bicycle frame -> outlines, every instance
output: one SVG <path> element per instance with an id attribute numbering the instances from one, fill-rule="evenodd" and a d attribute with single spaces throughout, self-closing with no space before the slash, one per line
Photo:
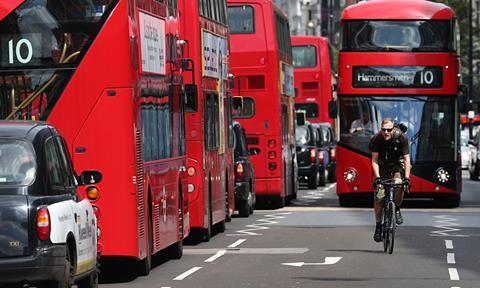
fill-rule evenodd
<path id="1" fill-rule="evenodd" d="M 385 194 L 384 205 L 382 210 L 383 224 L 383 235 L 384 252 L 393 253 L 394 241 L 395 231 L 397 226 L 395 216 L 395 204 L 394 200 L 395 186 L 404 186 L 401 184 L 393 184 L 392 180 L 388 180 L 381 183 L 385 190 Z"/>

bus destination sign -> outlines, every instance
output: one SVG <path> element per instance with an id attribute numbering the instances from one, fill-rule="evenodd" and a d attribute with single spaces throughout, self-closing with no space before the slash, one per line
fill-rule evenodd
<path id="1" fill-rule="evenodd" d="M 354 88 L 441 88 L 443 80 L 442 67 L 440 66 L 355 66 L 353 69 L 353 79 L 352 83 Z"/>

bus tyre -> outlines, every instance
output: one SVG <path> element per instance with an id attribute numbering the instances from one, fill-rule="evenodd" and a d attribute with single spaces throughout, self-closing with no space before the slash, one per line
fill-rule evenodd
<path id="1" fill-rule="evenodd" d="M 221 233 L 225 232 L 226 228 L 226 221 L 225 219 L 221 221 L 222 222 L 217 223 L 216 227 L 218 232 Z"/>
<path id="2" fill-rule="evenodd" d="M 203 241 L 208 242 L 210 241 L 212 234 L 212 226 L 213 220 L 211 204 L 211 193 L 210 184 L 209 186 L 209 190 L 207 202 L 208 207 L 207 216 L 208 214 L 207 224 L 207 228 L 203 229 Z"/>
<path id="3" fill-rule="evenodd" d="M 95 267 L 94 271 L 91 272 L 90 275 L 82 279 L 77 282 L 77 287 L 80 288 L 97 288 L 98 286 L 98 271 Z"/>
<path id="4" fill-rule="evenodd" d="M 151 216 L 150 209 L 149 210 L 147 214 L 148 216 L 148 239 L 147 256 L 138 263 L 138 271 L 139 275 L 144 276 L 148 276 L 151 270 L 152 263 L 151 254 L 152 249 L 153 245 L 153 238 L 152 236 L 153 232 Z"/>
<path id="5" fill-rule="evenodd" d="M 183 217 L 182 198 L 178 196 L 178 222 L 179 236 L 179 240 L 170 247 L 170 257 L 173 259 L 180 259 L 183 255 L 183 236 L 184 238 L 183 229 Z"/>

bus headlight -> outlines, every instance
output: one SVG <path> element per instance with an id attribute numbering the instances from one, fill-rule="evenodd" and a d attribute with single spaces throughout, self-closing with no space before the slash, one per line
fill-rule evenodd
<path id="1" fill-rule="evenodd" d="M 357 171 L 353 168 L 348 168 L 343 174 L 344 179 L 346 183 L 353 183 L 356 179 L 357 175 Z"/>
<path id="2" fill-rule="evenodd" d="M 443 168 L 439 168 L 438 170 L 437 168 L 436 175 L 439 182 L 444 183 L 448 182 L 450 179 L 450 175 L 448 171 Z"/>
<path id="3" fill-rule="evenodd" d="M 195 187 L 194 184 L 188 184 L 187 188 L 188 186 L 188 192 L 191 193 L 195 191 Z"/>

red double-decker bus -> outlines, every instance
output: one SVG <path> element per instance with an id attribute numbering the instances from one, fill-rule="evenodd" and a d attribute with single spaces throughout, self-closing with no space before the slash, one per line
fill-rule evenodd
<path id="1" fill-rule="evenodd" d="M 409 148 L 412 165 L 411 178 L 412 183 L 410 196 L 430 198 L 441 200 L 446 206 L 458 206 L 460 201 L 461 185 L 458 97 L 459 91 L 459 57 L 457 52 L 455 15 L 451 8 L 445 5 L 428 1 L 412 0 L 374 0 L 347 7 L 342 14 L 343 37 L 339 60 L 338 94 L 340 117 L 340 140 L 338 144 L 337 172 L 338 178 L 337 188 L 340 204 L 349 206 L 352 195 L 372 192 L 372 175 L 369 144 L 371 137 L 379 130 L 382 118 L 391 117 L 395 122 L 405 124 L 408 128 L 406 135 L 409 141 Z"/>
<path id="2" fill-rule="evenodd" d="M 196 236 L 201 236 L 206 241 L 210 240 L 212 226 L 216 224 L 221 232 L 225 231 L 225 222 L 233 214 L 234 202 L 233 140 L 230 101 L 231 97 L 228 79 L 228 35 L 226 4 L 224 0 L 216 1 L 202 0 L 198 1 L 182 0 L 179 3 L 182 16 L 182 31 L 187 41 L 185 52 L 189 59 L 188 69 L 191 73 L 186 75 L 188 105 L 186 116 L 187 131 L 188 183 L 191 227 Z"/>
<path id="3" fill-rule="evenodd" d="M 331 57 L 331 48 L 327 37 L 311 36 L 292 36 L 292 45 L 295 88 L 297 93 L 295 99 L 295 108 L 306 112 L 305 115 L 307 120 L 312 123 L 328 122 L 333 125 L 333 120 L 329 118 L 328 111 L 328 104 L 332 99 L 332 87 L 334 79 Z"/>
<path id="4" fill-rule="evenodd" d="M 0 3 L 0 119 L 44 120 L 55 125 L 65 137 L 77 172 L 91 169 L 101 171 L 104 179 L 97 185 L 89 185 L 81 194 L 91 200 L 98 218 L 99 253 L 102 257 L 125 257 L 138 260 L 139 273 L 147 275 L 151 268 L 151 255 L 170 246 L 173 257 L 180 258 L 183 250 L 182 241 L 189 234 L 184 121 L 184 98 L 182 94 L 180 61 L 182 57 L 176 41 L 179 36 L 177 2 L 146 0 L 140 1 L 118 0 L 92 1 L 14 0 Z"/>
<path id="5" fill-rule="evenodd" d="M 231 66 L 232 72 L 236 78 L 232 93 L 236 96 L 241 96 L 243 100 L 242 108 L 234 112 L 234 116 L 246 130 L 247 143 L 253 154 L 251 158 L 255 172 L 255 192 L 260 199 L 266 196 L 275 200 L 274 206 L 283 207 L 286 201 L 296 196 L 297 183 L 294 135 L 294 90 L 291 43 L 288 20 L 282 11 L 270 1 L 260 0 L 228 0 L 228 18 L 231 36 Z"/>

